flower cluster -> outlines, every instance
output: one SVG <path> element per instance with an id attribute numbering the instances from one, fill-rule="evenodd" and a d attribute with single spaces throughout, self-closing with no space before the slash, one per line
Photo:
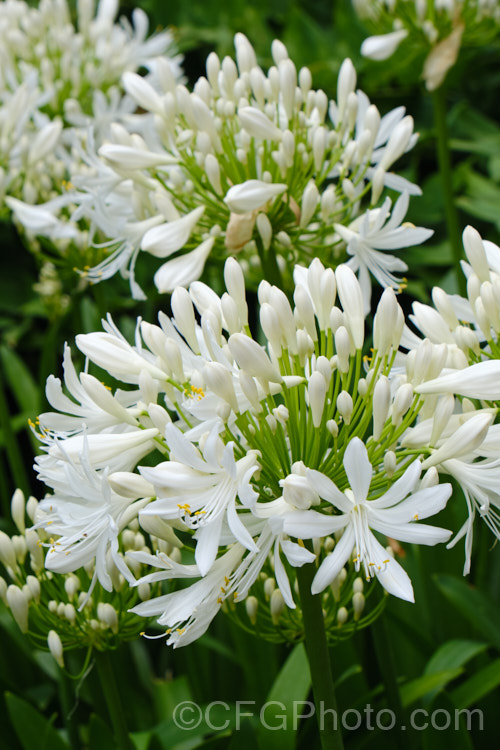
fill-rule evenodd
<path id="1" fill-rule="evenodd" d="M 55 532 L 40 503 L 32 496 L 26 502 L 22 492 L 17 489 L 12 498 L 12 518 L 19 532 L 11 536 L 0 530 L 0 563 L 4 570 L 0 578 L 0 595 L 22 632 L 27 633 L 37 648 L 48 648 L 60 666 L 64 666 L 64 652 L 76 648 L 115 649 L 119 643 L 137 638 L 145 622 L 126 610 L 156 594 L 157 586 L 143 583 L 134 588 L 127 587 L 119 570 L 109 561 L 109 584 L 104 589 L 99 583 L 95 584 L 95 565 L 90 559 L 75 572 L 54 572 L 46 568 L 44 562 L 46 548 L 58 543 L 54 541 Z M 141 532 L 135 520 L 122 529 L 122 549 L 149 555 L 153 552 L 168 553 L 174 561 L 180 552 L 164 541 Z M 145 570 L 140 563 L 131 559 L 128 565 L 139 577 Z M 127 567 L 128 578 L 131 574 Z"/>
<path id="2" fill-rule="evenodd" d="M 369 623 L 381 607 L 372 585 L 363 593 L 363 581 L 376 577 L 389 593 L 413 602 L 412 582 L 394 555 L 395 540 L 431 545 L 449 540 L 450 531 L 419 522 L 442 510 L 451 494 L 450 484 L 439 484 L 438 470 L 445 460 L 475 449 L 478 419 L 484 436 L 492 420 L 491 412 L 465 413 L 470 439 L 459 430 L 436 448 L 436 441 L 415 438 L 439 397 L 421 395 L 453 360 L 446 346 L 425 341 L 405 356 L 398 353 L 405 321 L 392 288 L 385 289 L 373 320 L 372 356 L 364 356 L 366 323 L 361 287 L 352 270 L 343 264 L 334 271 L 315 259 L 308 268 L 298 266 L 294 273 L 293 307 L 282 290 L 263 280 L 258 289 L 261 344 L 250 333 L 242 267 L 231 257 L 225 264 L 226 291 L 221 297 L 200 281 L 172 293 L 172 319 L 161 313 L 158 326 L 138 320 L 135 343 L 130 345 L 109 319 L 101 332 L 79 335 L 75 343 L 88 360 L 85 370 L 78 375 L 67 347 L 63 373 L 69 397 L 56 377 L 48 378 L 47 397 L 55 411 L 40 415 L 38 428 L 46 453 L 36 459 L 39 477 L 54 491 L 39 505 L 44 514 L 38 523 L 54 540 L 45 560 L 48 569 L 66 574 L 93 563 L 96 578 L 105 589 L 113 587 L 111 569 L 118 569 L 131 585 L 168 580 L 170 591 L 133 607 L 135 614 L 158 617 L 171 645 L 185 645 L 201 635 L 222 606 L 265 637 L 271 630 L 290 640 L 304 637 L 297 597 L 297 568 L 312 563 L 317 567 L 311 591 L 321 595 L 331 638 L 353 628 Z M 182 550 L 181 562 L 168 554 L 124 550 L 122 529 L 135 518 L 144 530 Z M 113 392 L 90 372 L 95 365 L 122 385 Z M 128 568 L 133 561 L 158 569 L 136 581 Z M 177 588 L 183 578 L 199 579 L 187 587 Z M 363 611 L 368 596 L 377 603 Z"/>
<path id="3" fill-rule="evenodd" d="M 339 71 L 336 101 L 330 101 L 322 90 L 313 90 L 311 72 L 305 67 L 298 72 L 284 45 L 276 39 L 272 44 L 273 66 L 265 73 L 258 64 L 252 46 L 241 32 L 235 36 L 236 60 L 211 53 L 206 61 L 206 76 L 198 80 L 191 92 L 158 63 L 154 82 L 130 72 L 122 76 L 126 92 L 146 114 L 135 117 L 135 132 L 114 124 L 107 142 L 92 156 L 92 170 L 81 178 L 71 178 L 77 189 L 66 198 L 79 206 L 77 215 L 86 217 L 108 240 L 109 255 L 84 275 L 94 283 L 120 272 L 129 277 L 133 296 L 144 296 L 134 277 L 135 261 L 142 250 L 164 261 L 155 274 L 155 283 L 160 292 L 170 292 L 199 278 L 208 260 L 219 264 L 236 252 L 254 289 L 263 277 L 292 290 L 291 268 L 299 261 L 307 265 L 315 256 L 331 267 L 345 259 L 359 274 L 368 307 L 372 274 L 381 285 L 398 287 L 402 279 L 395 274 L 407 270 L 405 262 L 386 252 L 424 242 L 432 232 L 404 223 L 410 194 L 420 194 L 420 188 L 391 171 L 395 162 L 416 143 L 412 119 L 401 106 L 382 117 L 363 92 L 356 89 L 356 73 L 350 60 L 345 60 Z M 41 228 L 40 210 L 57 226 L 56 206 L 47 205 L 23 220 Z M 389 197 L 380 203 L 385 187 L 402 193 L 394 205 Z"/>
<path id="4" fill-rule="evenodd" d="M 170 66 L 173 78 L 180 79 L 179 58 L 172 55 L 172 36 L 167 30 L 147 39 L 148 21 L 143 10 L 135 9 L 132 15 L 132 25 L 124 18 L 115 24 L 118 7 L 116 0 L 100 0 L 96 11 L 93 0 L 77 0 L 77 21 L 73 23 L 67 0 L 43 0 L 35 9 L 22 0 L 3 0 L 0 4 L 0 25 L 2 41 L 0 58 L 0 215 L 13 211 L 18 223 L 26 231 L 28 242 L 37 250 L 36 235 L 48 236 L 56 255 L 73 254 L 71 267 L 96 261 L 96 252 L 87 253 L 89 226 L 85 221 L 70 221 L 73 207 L 66 195 L 72 188 L 69 177 L 84 174 L 89 170 L 85 152 L 87 141 L 101 143 L 112 123 L 126 123 L 135 110 L 135 104 L 125 93 L 121 84 L 122 75 L 145 67 L 154 78 L 158 56 L 168 53 L 170 58 L 162 57 L 162 63 Z M 33 204 L 46 204 L 35 216 L 30 209 Z"/>
<path id="5" fill-rule="evenodd" d="M 431 91 L 440 87 L 450 69 L 455 63 L 462 45 L 482 47 L 488 39 L 498 35 L 500 27 L 500 9 L 497 0 L 438 0 L 431 2 L 424 0 L 352 0 L 358 14 L 376 34 L 367 38 L 360 49 L 363 55 L 374 60 L 384 60 L 390 57 L 402 43 L 412 59 L 422 53 L 425 57 L 422 73 L 427 89 Z"/>

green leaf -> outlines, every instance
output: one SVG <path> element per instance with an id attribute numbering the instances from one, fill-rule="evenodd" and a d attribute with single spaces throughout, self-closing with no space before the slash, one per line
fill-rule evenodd
<path id="1" fill-rule="evenodd" d="M 112 731 L 108 725 L 97 715 L 93 714 L 90 719 L 89 726 L 89 750 L 109 750 L 110 747 L 113 747 L 114 741 L 114 736 Z"/>
<path id="2" fill-rule="evenodd" d="M 267 706 L 264 717 L 265 723 L 261 721 L 257 731 L 260 750 L 291 750 L 295 747 L 297 715 L 297 708 L 308 696 L 311 685 L 311 680 L 308 661 L 304 645 L 300 643 L 294 648 L 277 677 L 267 697 L 267 704 L 276 704 Z M 308 714 L 308 707 L 304 704 L 303 713 Z"/>
<path id="3" fill-rule="evenodd" d="M 33 416 L 37 414 L 40 410 L 40 400 L 37 386 L 30 372 L 20 357 L 12 350 L 4 346 L 0 346 L 0 352 L 1 362 L 3 367 L 5 380 L 14 395 L 21 410 L 28 413 Z"/>
<path id="4" fill-rule="evenodd" d="M 437 575 L 434 579 L 438 587 L 446 597 L 456 608 L 487 641 L 500 651 L 500 608 L 496 604 L 489 600 L 485 594 L 477 589 L 473 588 L 462 580 L 449 575 Z"/>
<path id="5" fill-rule="evenodd" d="M 498 659 L 478 672 L 458 687 L 451 693 L 451 697 L 456 707 L 460 709 L 467 708 L 476 703 L 495 689 L 500 686 L 500 659 Z"/>
<path id="6" fill-rule="evenodd" d="M 472 658 L 486 649 L 487 644 L 475 641 L 455 639 L 447 642 L 438 648 L 429 661 L 424 671 L 425 674 L 433 674 L 448 669 L 460 668 Z"/>
<path id="7" fill-rule="evenodd" d="M 69 746 L 65 743 L 49 721 L 44 717 L 28 702 L 10 693 L 6 693 L 5 698 L 10 718 L 24 750 L 69 750 Z"/>
<path id="8" fill-rule="evenodd" d="M 483 643 L 467 640 L 461 640 L 457 639 L 448 641 L 437 649 L 427 664 L 424 671 L 424 675 L 430 675 L 449 670 L 458 669 L 462 667 L 472 658 L 486 649 L 487 645 Z M 435 688 L 425 695 L 425 699 L 424 703 L 430 703 L 438 693 L 441 688 Z"/>
<path id="9" fill-rule="evenodd" d="M 433 674 L 422 676 L 405 684 L 401 689 L 401 698 L 404 707 L 410 706 L 425 695 L 432 692 L 436 693 L 442 690 L 451 681 L 457 677 L 463 672 L 462 668 L 444 670 Z"/>

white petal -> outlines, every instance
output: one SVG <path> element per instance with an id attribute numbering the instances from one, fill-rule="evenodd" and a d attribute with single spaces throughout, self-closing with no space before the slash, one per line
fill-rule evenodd
<path id="1" fill-rule="evenodd" d="M 335 578 L 350 557 L 355 541 L 353 526 L 348 526 L 341 538 L 337 543 L 332 553 L 327 556 L 323 561 L 313 580 L 311 590 L 312 594 L 317 594 L 324 590 Z"/>
<path id="2" fill-rule="evenodd" d="M 390 487 L 388 491 L 378 498 L 369 502 L 370 509 L 380 508 L 381 509 L 390 507 L 401 501 L 407 495 L 412 492 L 415 488 L 421 473 L 421 465 L 419 460 L 417 459 L 407 468 L 402 476 Z"/>
<path id="3" fill-rule="evenodd" d="M 422 394 L 445 393 L 455 393 L 475 399 L 494 400 L 500 399 L 500 360 L 488 360 L 471 365 L 464 369 L 446 374 L 432 380 L 423 383 L 415 387 L 415 391 Z"/>
<path id="4" fill-rule="evenodd" d="M 367 497 L 373 473 L 373 468 L 370 463 L 365 445 L 360 439 L 356 437 L 351 440 L 345 451 L 343 463 L 352 490 L 357 503 L 364 501 Z"/>
<path id="5" fill-rule="evenodd" d="M 205 209 L 202 205 L 180 218 L 152 228 L 145 233 L 141 243 L 141 249 L 159 258 L 164 258 L 181 249 L 187 242 L 195 226 L 203 214 Z"/>
<path id="6" fill-rule="evenodd" d="M 274 564 L 276 581 L 281 592 L 286 605 L 292 609 L 296 608 L 291 591 L 287 574 L 279 553 L 279 541 L 276 540 L 274 551 Z"/>
<path id="7" fill-rule="evenodd" d="M 326 536 L 346 526 L 349 521 L 348 515 L 332 516 L 320 513 L 316 511 L 309 510 L 292 512 L 283 516 L 283 532 L 298 539 L 307 539 Z"/>
<path id="8" fill-rule="evenodd" d="M 201 276 L 207 259 L 212 249 L 215 239 L 211 236 L 195 249 L 172 260 L 168 261 L 159 268 L 154 277 L 154 281 L 159 292 L 164 293 L 172 292 L 177 287 L 186 287 Z"/>
<path id="9" fill-rule="evenodd" d="M 196 535 L 197 543 L 195 553 L 195 559 L 202 576 L 206 575 L 215 561 L 218 551 L 221 527 L 222 527 L 223 515 L 221 514 L 219 518 L 208 524 L 197 531 Z"/>
<path id="10" fill-rule="evenodd" d="M 346 514 L 353 508 L 352 503 L 336 486 L 328 477 L 319 471 L 307 469 L 306 474 L 307 479 L 316 492 L 321 498 L 330 502 Z"/>

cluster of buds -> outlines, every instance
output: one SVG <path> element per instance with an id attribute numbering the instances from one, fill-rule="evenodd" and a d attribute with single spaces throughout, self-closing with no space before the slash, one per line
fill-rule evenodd
<path id="1" fill-rule="evenodd" d="M 292 290 L 291 270 L 298 261 L 308 265 L 315 256 L 331 267 L 346 259 L 360 276 L 367 301 L 370 294 L 370 274 L 383 286 L 399 287 L 400 279 L 394 273 L 407 270 L 406 264 L 385 251 L 422 243 L 432 232 L 403 223 L 410 194 L 420 194 L 420 188 L 391 171 L 396 161 L 416 143 L 412 119 L 401 106 L 382 117 L 363 92 L 356 89 L 356 72 L 350 60 L 344 60 L 339 72 L 336 101 L 329 100 L 324 91 L 312 89 L 312 75 L 306 67 L 298 71 L 283 44 L 276 39 L 272 45 L 273 66 L 265 73 L 257 63 L 255 52 L 243 33 L 235 36 L 236 60 L 211 53 L 206 61 L 206 76 L 199 78 L 191 91 L 176 81 L 165 61 L 157 60 L 155 82 L 130 72 L 123 75 L 123 87 L 144 113 L 134 119 L 134 132 L 114 122 L 107 142 L 89 160 L 94 171 L 72 179 L 77 189 L 68 193 L 67 200 L 80 206 L 74 216 L 85 217 L 107 238 L 109 253 L 105 260 L 82 273 L 95 284 L 120 271 L 129 278 L 134 297 L 144 296 L 134 277 L 135 262 L 141 250 L 165 261 L 154 275 L 160 292 L 170 292 L 199 278 L 207 261 L 220 265 L 229 256 L 237 253 L 249 285 L 255 288 L 263 277 Z M 41 212 L 52 216 L 52 224 L 59 225 L 50 205 L 25 218 L 42 227 Z M 389 197 L 379 206 L 386 187 L 402 193 L 394 207 Z M 55 230 L 47 222 L 47 234 Z"/>
<path id="2" fill-rule="evenodd" d="M 64 652 L 73 649 L 94 648 L 98 650 L 114 649 L 122 642 L 136 638 L 143 626 L 143 621 L 127 611 L 136 603 L 145 600 L 155 593 L 157 587 L 145 584 L 133 589 L 124 586 L 125 580 L 116 568 L 110 570 L 113 580 L 113 592 L 107 592 L 98 584 L 92 585 L 95 570 L 92 562 L 74 573 L 58 574 L 46 569 L 44 562 L 46 547 L 55 543 L 48 526 L 45 532 L 39 525 L 41 512 L 39 502 L 31 496 L 26 503 L 22 492 L 17 489 L 12 498 L 12 517 L 18 533 L 11 536 L 0 530 L 0 560 L 3 570 L 0 580 L 0 595 L 20 629 L 39 648 L 49 650 L 59 665 L 64 667 Z M 162 550 L 174 557 L 178 553 L 162 540 L 144 536 L 135 522 L 121 532 L 123 549 L 150 552 L 154 549 Z M 140 563 L 130 562 L 137 576 L 143 571 Z"/>
<path id="3" fill-rule="evenodd" d="M 280 589 L 276 584 L 272 556 L 269 560 L 269 572 L 262 571 L 252 587 L 252 593 L 245 599 L 245 607 L 240 607 L 230 599 L 225 600 L 221 610 L 246 631 L 261 639 L 271 642 L 285 642 L 292 643 L 303 639 L 303 626 L 300 608 L 291 609 L 287 606 Z M 377 599 L 375 587 L 366 587 L 366 582 L 356 571 L 352 559 L 347 566 L 342 568 L 335 578 L 322 594 L 322 607 L 326 633 L 328 641 L 333 644 L 351 637 L 354 633 L 368 626 L 381 614 L 386 600 L 386 595 Z M 338 539 L 329 536 L 315 540 L 315 552 L 319 561 L 332 552 Z M 394 556 L 393 548 L 387 547 L 387 556 Z M 299 596 L 297 581 L 294 582 L 294 594 Z"/>
<path id="4" fill-rule="evenodd" d="M 429 91 L 433 91 L 441 86 L 449 70 L 456 62 L 462 45 L 481 47 L 500 33 L 500 8 L 497 0 L 438 0 L 431 2 L 424 0 L 352 0 L 358 14 L 375 34 L 364 41 L 361 49 L 362 55 L 375 60 L 386 60 L 403 44 L 410 58 L 424 56 L 422 76 Z"/>

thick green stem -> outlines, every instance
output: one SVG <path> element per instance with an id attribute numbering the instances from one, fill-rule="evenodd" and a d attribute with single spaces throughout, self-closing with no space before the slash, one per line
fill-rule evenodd
<path id="1" fill-rule="evenodd" d="M 462 295 L 466 295 L 466 284 L 464 275 L 461 268 L 460 261 L 462 254 L 462 242 L 459 218 L 454 199 L 452 176 L 452 169 L 447 126 L 446 121 L 446 103 L 444 89 L 441 87 L 431 94 L 432 98 L 437 144 L 437 155 L 442 184 L 446 222 L 449 240 L 451 244 L 453 261 L 458 289 Z"/>
<path id="2" fill-rule="evenodd" d="M 116 745 L 115 746 L 117 750 L 135 750 L 128 733 L 124 712 L 108 653 L 104 651 L 102 652 L 96 652 L 95 657 L 100 684 L 105 697 L 115 738 Z"/>
<path id="3" fill-rule="evenodd" d="M 317 568 L 312 564 L 307 564 L 297 570 L 297 574 L 305 635 L 305 643 L 310 669 L 317 717 L 322 750 L 343 750 L 343 744 L 341 730 L 341 722 L 338 713 L 329 651 L 327 642 L 320 595 L 311 595 L 311 585 Z"/>

